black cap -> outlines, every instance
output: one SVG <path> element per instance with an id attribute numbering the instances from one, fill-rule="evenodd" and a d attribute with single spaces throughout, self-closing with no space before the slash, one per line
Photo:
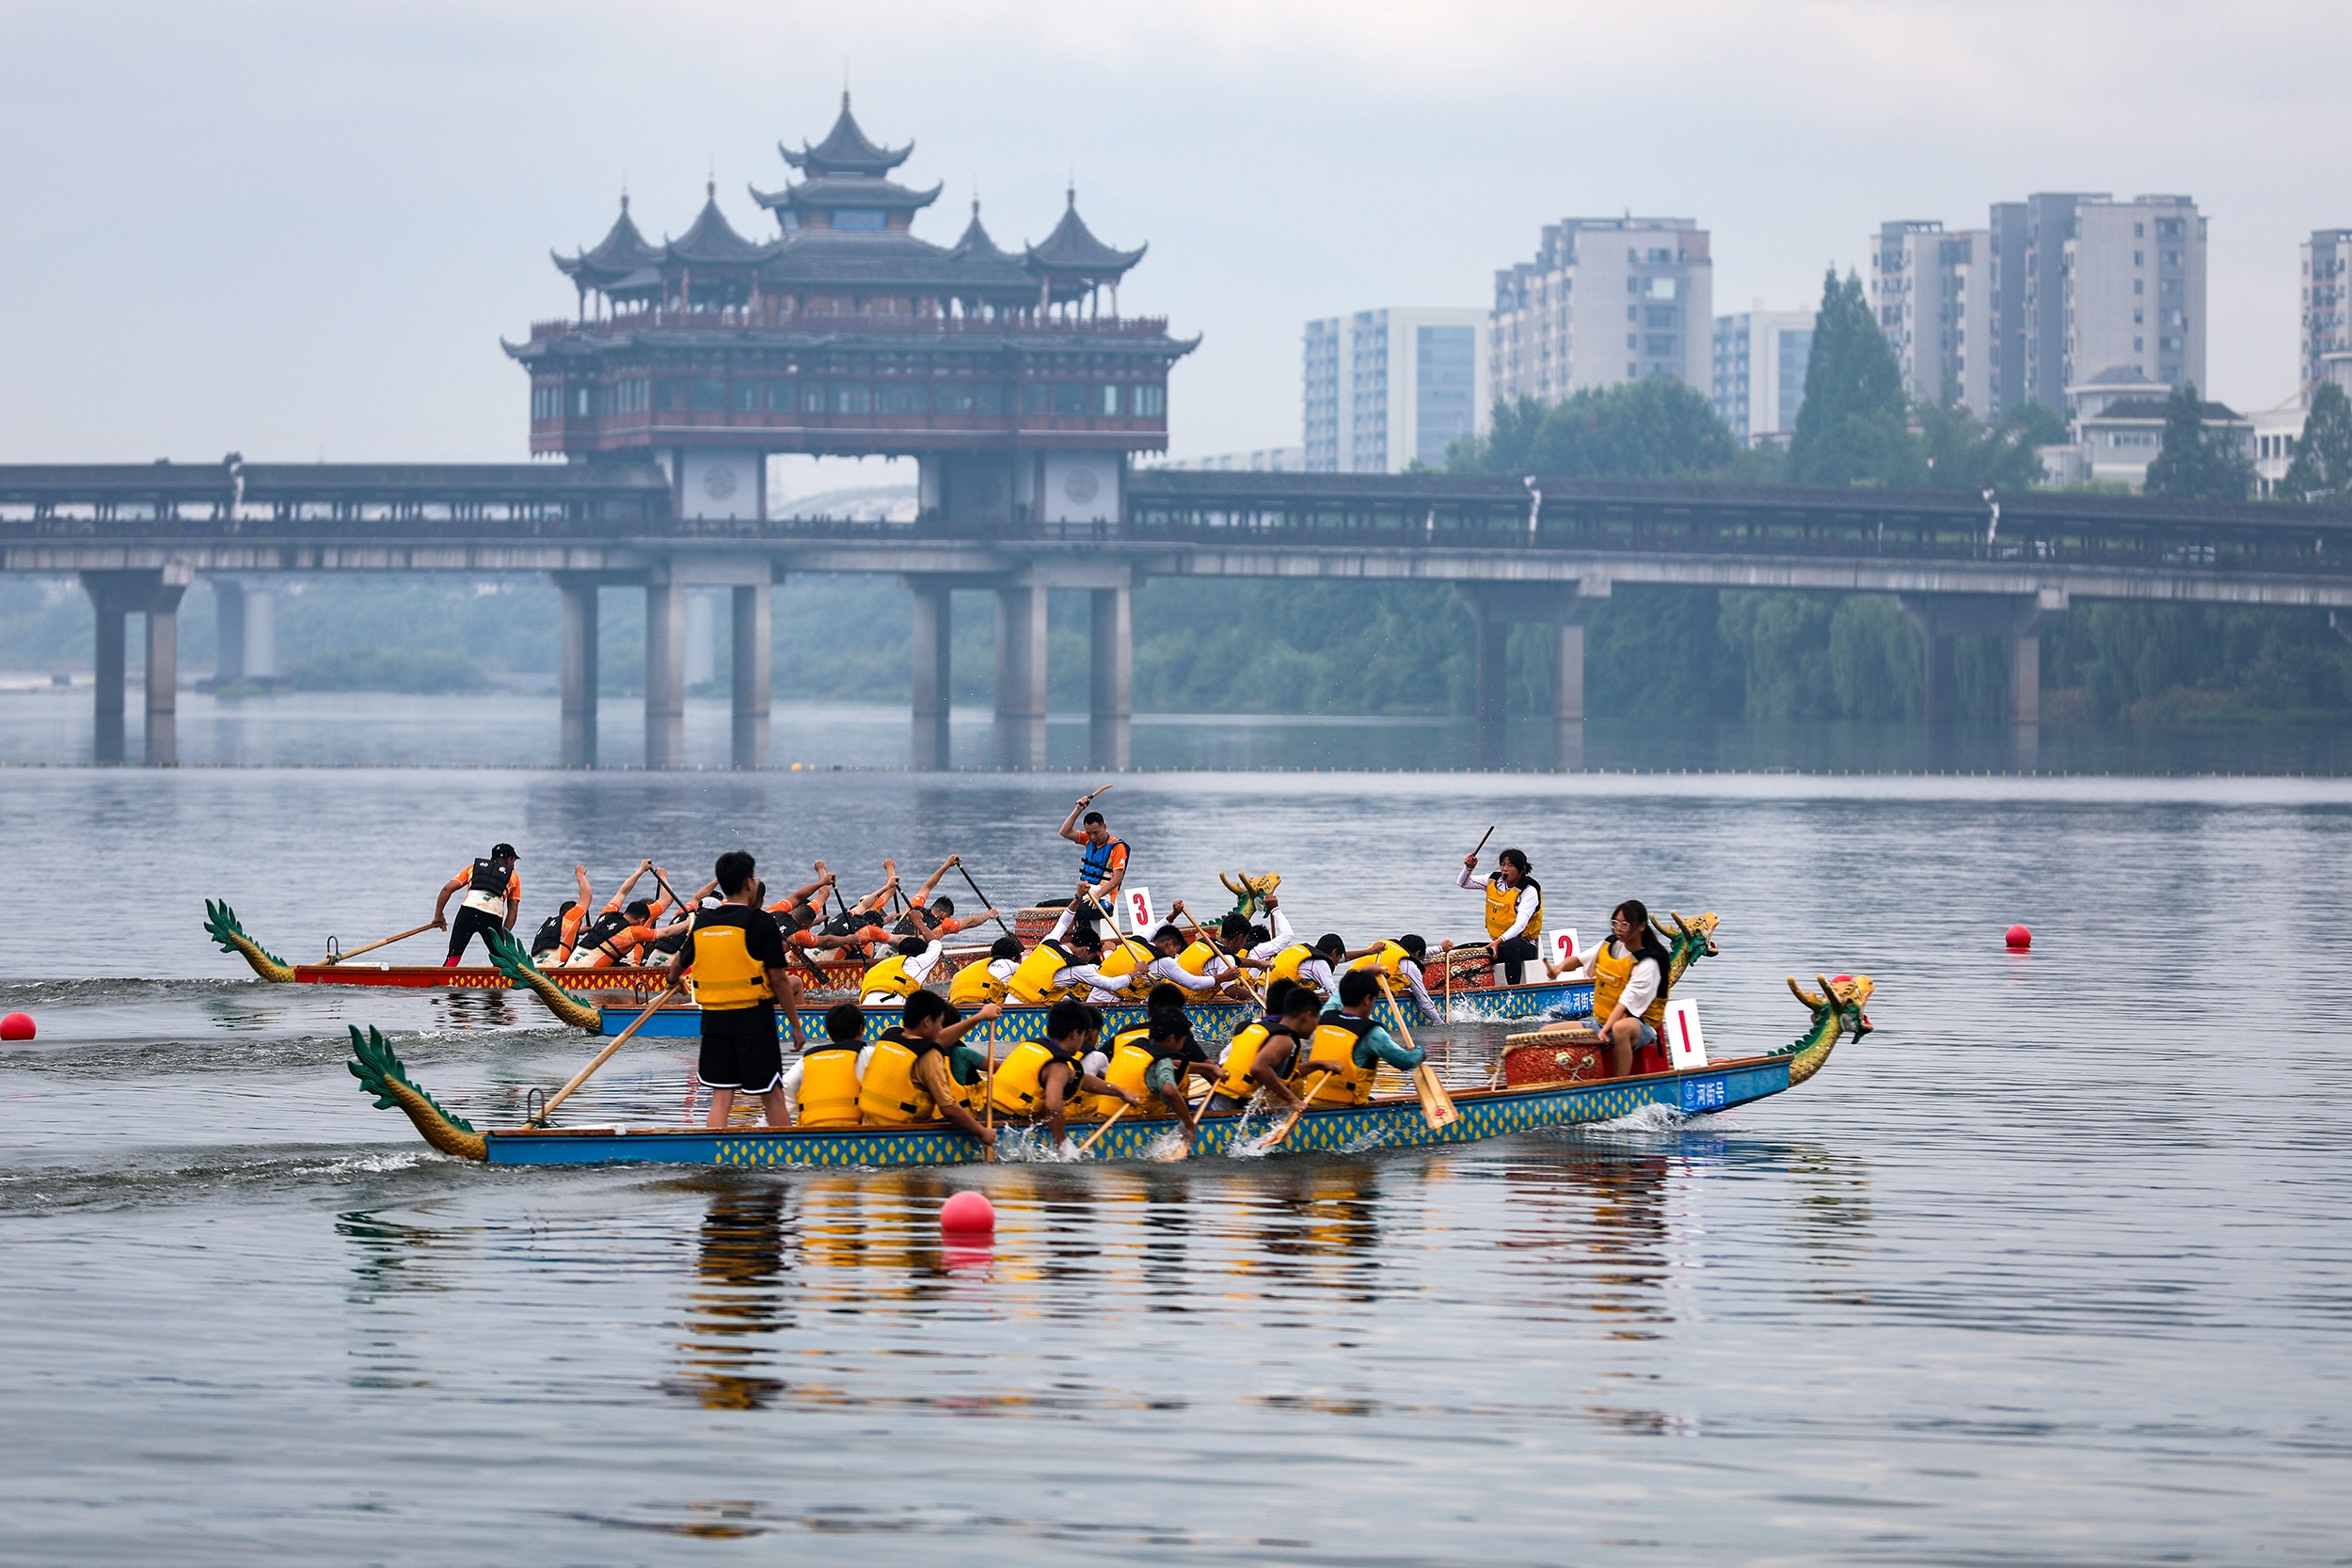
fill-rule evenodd
<path id="1" fill-rule="evenodd" d="M 504 859 L 513 860 L 519 859 L 518 854 L 514 846 L 508 843 L 501 842 L 493 847 L 489 858 L 493 860 Z"/>

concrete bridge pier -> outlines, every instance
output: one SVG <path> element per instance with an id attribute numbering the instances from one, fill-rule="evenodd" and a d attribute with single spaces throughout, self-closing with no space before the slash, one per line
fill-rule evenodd
<path id="1" fill-rule="evenodd" d="M 734 767 L 748 769 L 763 768 L 770 762 L 771 713 L 772 703 L 772 584 L 764 582 L 734 585 L 732 592 L 732 719 L 731 759 Z"/>
<path id="2" fill-rule="evenodd" d="M 1132 587 L 1123 585 L 1090 590 L 1090 670 L 1089 759 L 1091 766 L 1120 770 L 1132 765 Z"/>
<path id="3" fill-rule="evenodd" d="M 1474 620 L 1477 654 L 1473 710 L 1482 725 L 1501 725 L 1507 713 L 1509 626 L 1516 623 L 1549 624 L 1555 628 L 1552 718 L 1559 722 L 1581 722 L 1584 716 L 1584 626 L 1594 610 L 1610 597 L 1611 582 L 1604 578 L 1561 582 L 1456 582 L 1454 593 Z"/>
<path id="4" fill-rule="evenodd" d="M 561 759 L 565 768 L 592 768 L 596 765 L 597 708 L 599 690 L 598 642 L 598 595 L 601 580 L 596 574 L 552 573 L 562 599 L 560 667 Z"/>
<path id="5" fill-rule="evenodd" d="M 656 567 L 645 585 L 644 693 L 644 766 L 650 769 L 675 768 L 683 765 L 684 669 L 685 634 L 684 584 L 669 567 Z"/>
<path id="6" fill-rule="evenodd" d="M 240 574 L 210 574 L 207 578 L 215 594 L 216 619 L 215 685 L 225 686 L 246 680 L 267 680 L 278 674 L 275 636 L 275 592 L 267 577 Z"/>
<path id="7" fill-rule="evenodd" d="M 2038 726 L 2040 677 L 2039 626 L 2046 615 L 2066 610 L 2070 598 L 2064 589 L 2043 589 L 2031 595 L 1964 594 L 1904 594 L 1898 599 L 1904 613 L 1920 630 L 1924 643 L 1923 720 L 1931 729 L 1947 726 L 1958 717 L 1955 640 L 1961 636 L 1992 636 L 2003 640 L 2008 649 L 2009 676 L 2006 707 L 2008 720 L 2021 727 Z"/>
<path id="8" fill-rule="evenodd" d="M 141 613 L 145 623 L 146 689 L 143 760 L 150 766 L 176 766 L 177 610 L 194 574 L 186 565 L 170 564 L 160 568 L 93 570 L 80 574 L 96 613 L 93 760 L 102 764 L 126 761 L 125 713 L 127 616 Z"/>

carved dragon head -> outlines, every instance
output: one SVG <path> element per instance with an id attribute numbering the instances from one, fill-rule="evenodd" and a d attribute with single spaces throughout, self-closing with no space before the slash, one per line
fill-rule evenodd
<path id="1" fill-rule="evenodd" d="M 1275 893 L 1281 881 L 1280 874 L 1269 873 L 1253 876 L 1243 873 L 1227 874 L 1219 873 L 1219 880 L 1236 899 L 1230 912 L 1251 920 L 1265 911 L 1265 899 Z"/>
<path id="2" fill-rule="evenodd" d="M 1709 911 L 1687 922 L 1677 911 L 1669 911 L 1665 929 L 1671 939 L 1669 981 L 1677 981 L 1690 966 L 1700 958 L 1716 956 L 1720 952 L 1713 937 L 1719 924 L 1718 915 Z"/>

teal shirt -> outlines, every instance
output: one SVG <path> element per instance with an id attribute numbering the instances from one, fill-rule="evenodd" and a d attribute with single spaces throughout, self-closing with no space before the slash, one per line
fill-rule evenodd
<path id="1" fill-rule="evenodd" d="M 1375 1060 L 1408 1073 L 1425 1061 L 1425 1053 L 1417 1048 L 1409 1048 L 1400 1044 L 1381 1026 L 1375 1023 L 1357 1041 L 1352 1053 L 1357 1068 L 1371 1068 Z M 1338 1019 L 1342 1012 L 1340 1005 L 1335 1001 L 1326 1005 L 1321 1016 L 1326 1021 Z"/>

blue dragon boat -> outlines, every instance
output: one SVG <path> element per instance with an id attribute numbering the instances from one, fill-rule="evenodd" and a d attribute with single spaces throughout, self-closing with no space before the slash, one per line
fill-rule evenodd
<path id="1" fill-rule="evenodd" d="M 1779 1050 L 1682 1070 L 1617 1080 L 1520 1083 L 1499 1088 L 1460 1090 L 1453 1099 L 1458 1117 L 1437 1126 L 1415 1096 L 1375 1098 L 1370 1103 L 1312 1108 L 1279 1130 L 1274 1117 L 1250 1113 L 1204 1118 L 1189 1152 L 1197 1156 L 1347 1151 L 1462 1144 L 1513 1133 L 1620 1118 L 1654 1104 L 1687 1115 L 1718 1112 L 1771 1097 L 1806 1082 L 1820 1070 L 1841 1037 L 1858 1038 L 1873 1028 L 1864 1009 L 1873 989 L 1867 976 L 1853 976 L 1808 992 L 1791 977 L 1789 990 L 1813 1014 L 1805 1033 Z M 460 1159 L 501 1164 L 662 1164 L 791 1168 L 882 1167 L 970 1164 L 986 1155 L 980 1142 L 943 1121 L 908 1127 L 803 1129 L 525 1125 L 478 1131 L 415 1084 L 379 1032 L 354 1027 L 349 1069 L 380 1108 L 401 1110 L 432 1147 Z M 1134 1160 L 1160 1157 L 1182 1130 L 1172 1118 L 1117 1118 L 1101 1130 L 1090 1158 Z M 1032 1127 L 1000 1123 L 999 1155 L 1010 1159 L 1044 1155 L 1044 1132 Z M 1095 1123 L 1072 1121 L 1073 1145 Z"/>

